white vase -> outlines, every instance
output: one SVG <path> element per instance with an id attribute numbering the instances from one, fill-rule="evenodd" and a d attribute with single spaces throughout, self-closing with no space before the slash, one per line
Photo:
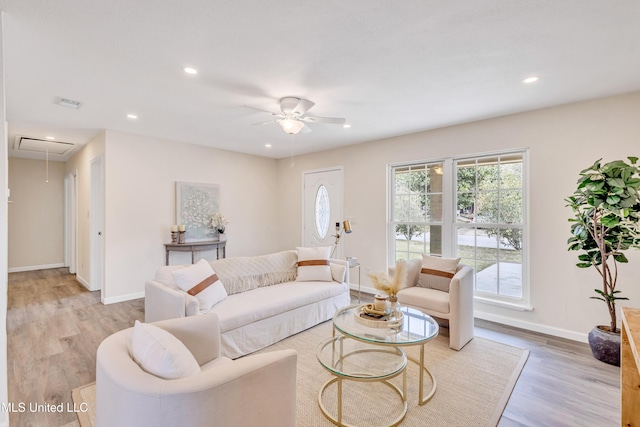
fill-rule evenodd
<path id="1" fill-rule="evenodd" d="M 226 241 L 227 239 L 227 237 L 225 233 L 219 233 L 218 237 L 219 241 Z"/>

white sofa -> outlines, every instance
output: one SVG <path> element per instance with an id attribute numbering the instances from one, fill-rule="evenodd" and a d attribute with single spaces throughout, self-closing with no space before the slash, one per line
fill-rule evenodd
<path id="1" fill-rule="evenodd" d="M 344 266 L 344 278 L 341 282 L 333 281 L 311 281 L 297 282 L 297 251 L 290 250 L 262 256 L 228 258 L 209 262 L 229 295 L 226 299 L 213 306 L 210 311 L 216 313 L 220 320 L 222 354 L 232 359 L 251 353 L 332 318 L 337 310 L 350 304 L 348 264 L 344 260 L 330 259 L 333 277 L 339 276 Z M 197 299 L 176 287 L 173 282 L 172 271 L 186 266 L 166 266 L 159 269 L 154 280 L 147 281 L 145 287 L 145 322 L 152 322 L 161 320 L 202 314 Z"/>
<path id="2" fill-rule="evenodd" d="M 290 349 L 249 356 L 234 361 L 221 356 L 220 334 L 218 319 L 214 313 L 201 316 L 163 321 L 155 324 L 180 340 L 194 356 L 202 373 L 184 378 L 167 380 L 157 377 L 142 370 L 132 357 L 132 344 L 133 328 L 118 332 L 105 339 L 98 347 L 96 369 L 96 427 L 160 426 L 169 427 L 194 426 L 281 426 L 294 427 L 296 423 L 296 371 L 297 353 Z"/>

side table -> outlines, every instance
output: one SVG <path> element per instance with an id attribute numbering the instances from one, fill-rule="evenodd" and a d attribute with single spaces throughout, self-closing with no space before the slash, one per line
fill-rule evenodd
<path id="1" fill-rule="evenodd" d="M 226 241 L 213 240 L 209 241 L 194 242 L 179 244 L 181 243 L 165 243 L 166 256 L 165 265 L 169 265 L 169 255 L 170 251 L 185 252 L 191 252 L 191 263 L 195 264 L 195 252 L 216 249 L 216 259 L 226 258 Z"/>

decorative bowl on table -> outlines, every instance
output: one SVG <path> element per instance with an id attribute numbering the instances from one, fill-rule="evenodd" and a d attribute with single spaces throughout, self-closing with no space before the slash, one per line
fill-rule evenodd
<path id="1" fill-rule="evenodd" d="M 404 315 L 401 311 L 393 311 L 389 310 L 383 311 L 376 310 L 373 308 L 373 304 L 366 304 L 357 307 L 354 311 L 354 315 L 357 322 L 368 327 L 381 328 L 385 328 L 397 330 L 402 327 Z"/>

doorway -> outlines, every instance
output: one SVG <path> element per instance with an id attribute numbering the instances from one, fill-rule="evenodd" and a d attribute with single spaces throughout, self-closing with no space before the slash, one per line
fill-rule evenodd
<path id="1" fill-rule="evenodd" d="M 308 247 L 323 246 L 332 246 L 333 258 L 342 258 L 342 245 L 338 245 L 334 252 L 336 229 L 336 224 L 342 224 L 343 219 L 343 167 L 338 167 L 303 172 L 304 189 L 303 204 L 303 245 Z"/>
<path id="2" fill-rule="evenodd" d="M 90 285 L 89 290 L 94 291 L 103 289 L 104 267 L 104 187 L 103 158 L 101 154 L 91 161 L 90 176 L 91 179 L 90 186 L 91 191 L 90 196 Z"/>
<path id="3" fill-rule="evenodd" d="M 65 231 L 65 237 L 64 242 L 65 248 L 64 265 L 69 268 L 69 274 L 75 274 L 77 269 L 77 170 L 66 175 L 64 181 Z"/>

